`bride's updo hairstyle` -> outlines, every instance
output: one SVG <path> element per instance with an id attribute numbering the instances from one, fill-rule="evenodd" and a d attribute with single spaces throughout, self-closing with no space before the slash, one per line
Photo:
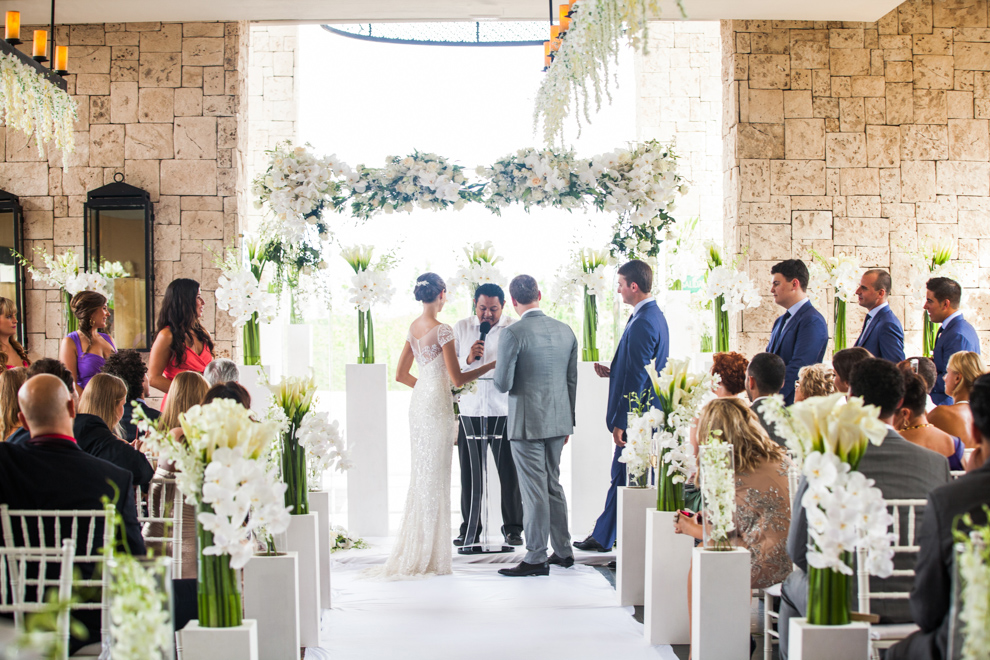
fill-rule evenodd
<path id="1" fill-rule="evenodd" d="M 446 288 L 444 281 L 439 275 L 431 272 L 427 272 L 419 276 L 414 287 L 414 295 L 416 300 L 425 303 L 431 303 L 435 301 Z"/>

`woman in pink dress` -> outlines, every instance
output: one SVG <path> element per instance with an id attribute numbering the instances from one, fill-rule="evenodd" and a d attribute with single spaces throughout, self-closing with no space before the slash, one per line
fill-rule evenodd
<path id="1" fill-rule="evenodd" d="M 148 373 L 150 385 L 167 394 L 175 375 L 184 371 L 194 371 L 202 374 L 212 359 L 213 342 L 210 335 L 200 323 L 205 302 L 200 295 L 200 284 L 193 279 L 180 278 L 171 282 L 166 290 L 157 323 L 157 334 L 150 353 Z"/>

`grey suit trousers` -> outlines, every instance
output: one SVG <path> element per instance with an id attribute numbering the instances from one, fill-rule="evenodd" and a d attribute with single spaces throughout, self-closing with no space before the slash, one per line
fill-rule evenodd
<path id="1" fill-rule="evenodd" d="M 531 564 L 541 564 L 547 560 L 548 537 L 555 553 L 563 558 L 572 556 L 568 526 L 565 493 L 559 482 L 559 466 L 561 453 L 565 442 L 565 436 L 555 438 L 511 441 L 512 454 L 516 467 L 523 506 L 525 536 L 527 552 L 524 561 Z"/>

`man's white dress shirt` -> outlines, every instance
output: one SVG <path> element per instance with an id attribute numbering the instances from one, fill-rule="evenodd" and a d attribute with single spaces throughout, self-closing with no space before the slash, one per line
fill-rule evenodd
<path id="1" fill-rule="evenodd" d="M 498 343 L 503 329 L 515 322 L 503 312 L 498 323 L 491 328 L 485 340 L 485 349 L 482 358 L 469 364 L 467 360 L 470 355 L 472 345 L 480 339 L 480 321 L 476 314 L 457 322 L 454 327 L 455 349 L 462 372 L 471 371 L 496 360 L 498 351 Z M 466 393 L 461 396 L 459 407 L 462 415 L 471 416 L 508 416 L 508 394 L 499 392 L 495 388 L 489 373 L 477 381 L 477 394 Z"/>

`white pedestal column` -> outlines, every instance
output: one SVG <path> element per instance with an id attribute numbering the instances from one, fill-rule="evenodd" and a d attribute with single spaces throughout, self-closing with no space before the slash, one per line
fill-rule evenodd
<path id="1" fill-rule="evenodd" d="M 688 579 L 695 540 L 688 536 L 673 533 L 674 512 L 646 511 L 645 591 L 644 634 L 650 645 L 671 644 L 689 644 L 691 636 L 688 613 L 686 605 Z"/>
<path id="2" fill-rule="evenodd" d="M 257 622 L 252 619 L 244 619 L 241 626 L 222 628 L 200 628 L 196 619 L 191 621 L 181 630 L 176 632 L 176 641 L 178 656 L 184 660 L 259 660 L 258 645 Z"/>
<path id="3" fill-rule="evenodd" d="M 321 616 L 318 537 L 321 532 L 317 514 L 311 514 L 290 516 L 290 524 L 286 533 L 286 549 L 298 555 L 300 620 L 300 642 L 303 647 L 319 647 L 320 620 Z"/>
<path id="4" fill-rule="evenodd" d="M 298 555 L 294 551 L 275 556 L 256 555 L 243 568 L 243 596 L 245 616 L 258 622 L 258 650 L 260 658 L 295 658 L 300 648 L 299 597 L 299 584 Z"/>
<path id="5" fill-rule="evenodd" d="M 354 466 L 347 472 L 348 508 L 348 526 L 350 531 L 365 537 L 388 537 L 387 436 L 387 370 L 385 364 L 346 364 L 346 404 L 347 440 Z"/>
<path id="6" fill-rule="evenodd" d="M 669 336 L 669 356 L 690 356 L 698 350 L 698 341 L 694 335 L 693 323 L 688 321 L 694 319 L 690 311 L 691 292 L 682 290 L 683 291 L 665 291 L 663 303 L 663 311 L 668 322 Z"/>
<path id="7" fill-rule="evenodd" d="M 749 660 L 750 610 L 750 551 L 743 549 L 719 552 L 695 547 L 692 556 L 692 612 L 691 631 L 692 657 L 696 660 Z"/>
<path id="8" fill-rule="evenodd" d="M 618 492 L 617 507 L 617 562 L 616 585 L 617 597 L 621 606 L 643 605 L 645 593 L 644 584 L 645 576 L 646 520 L 647 510 L 656 508 L 657 492 L 655 488 L 639 488 L 619 487 Z"/>
<path id="9" fill-rule="evenodd" d="M 312 356 L 311 352 L 312 338 L 312 324 L 288 324 L 284 327 L 283 356 L 283 376 L 288 377 L 303 377 L 308 376 L 312 368 Z"/>
<path id="10" fill-rule="evenodd" d="M 579 362 L 576 401 L 576 422 L 574 431 L 567 446 L 571 452 L 571 485 L 568 501 L 570 505 L 570 525 L 574 538 L 581 539 L 590 532 L 603 509 L 607 490 L 610 483 L 610 469 L 614 445 L 605 420 L 608 396 L 608 379 L 599 377 L 594 370 L 594 362 Z M 598 361 L 608 364 L 608 359 Z"/>
<path id="11" fill-rule="evenodd" d="M 790 620 L 788 657 L 794 660 L 866 660 L 869 656 L 869 624 L 862 622 L 854 622 L 847 625 L 835 626 L 825 626 L 808 624 L 806 618 L 793 618 Z"/>
<path id="12" fill-rule="evenodd" d="M 326 609 L 331 609 L 331 576 L 330 572 L 331 544 L 330 531 L 331 527 L 330 518 L 331 507 L 330 500 L 330 493 L 325 491 L 310 491 L 309 496 L 309 510 L 318 516 L 319 522 L 319 536 L 320 596 L 321 608 Z"/>
<path id="13" fill-rule="evenodd" d="M 239 377 L 239 383 L 249 392 L 251 399 L 251 410 L 263 414 L 268 408 L 271 391 L 265 383 L 269 382 L 270 368 L 266 365 L 256 366 L 238 365 Z"/>

